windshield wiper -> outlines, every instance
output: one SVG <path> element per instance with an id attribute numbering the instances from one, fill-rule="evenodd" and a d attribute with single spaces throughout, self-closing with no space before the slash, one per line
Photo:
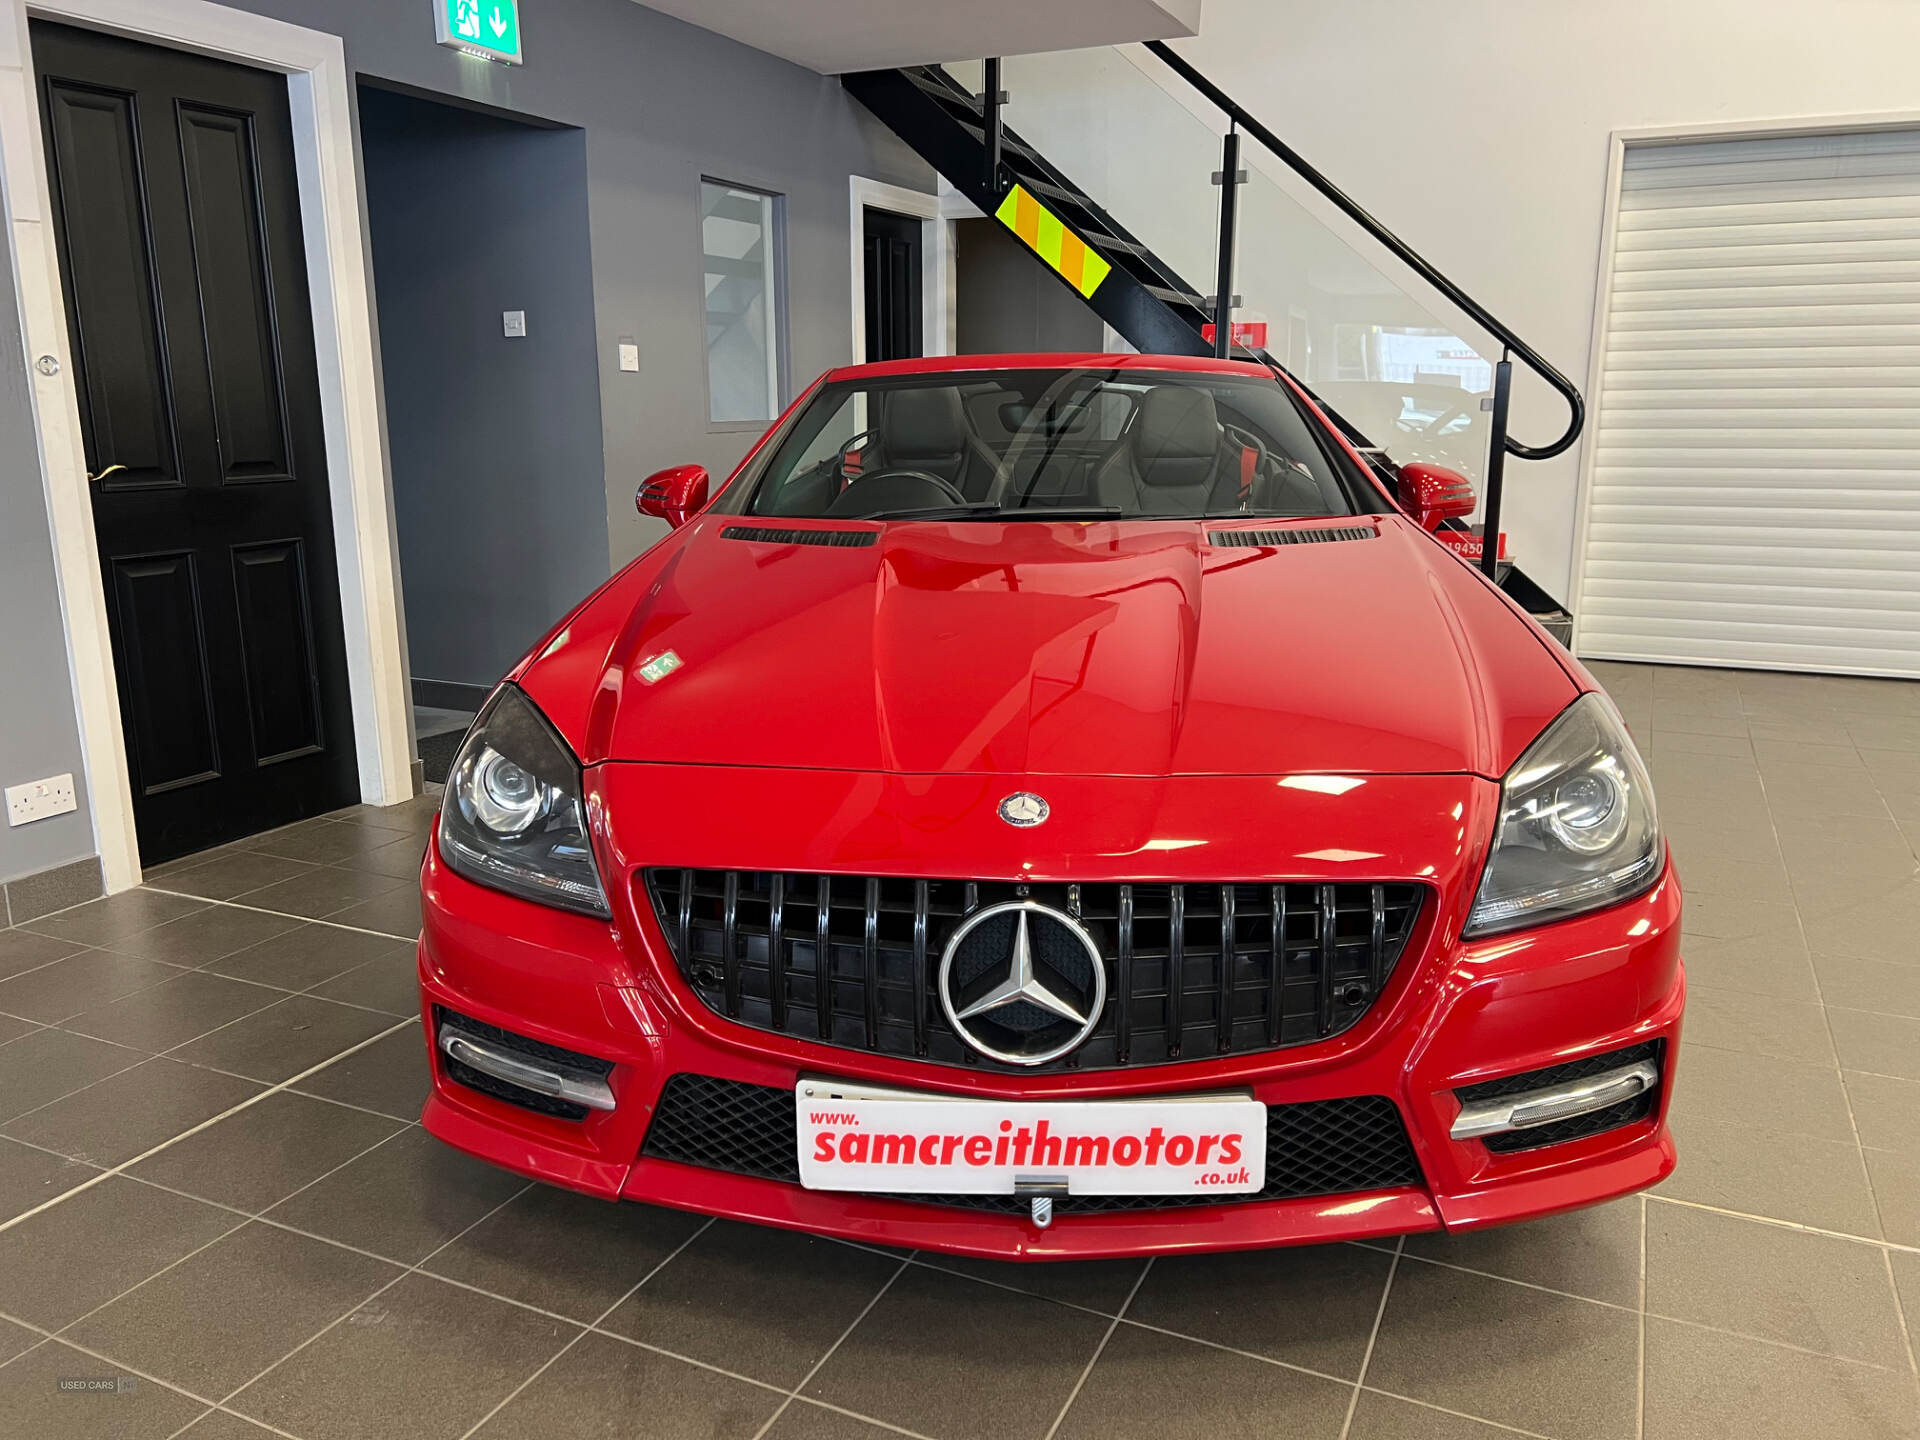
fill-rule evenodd
<path id="1" fill-rule="evenodd" d="M 945 504 L 932 506 L 912 507 L 877 512 L 861 516 L 849 516 L 843 518 L 876 521 L 896 519 L 954 517 L 995 511 L 999 508 L 992 502 L 972 502 L 963 504 Z"/>
<path id="2" fill-rule="evenodd" d="M 1054 506 L 1035 505 L 1010 508 L 992 508 L 992 513 L 984 518 L 1007 519 L 1075 520 L 1125 517 L 1126 512 L 1119 506 Z"/>

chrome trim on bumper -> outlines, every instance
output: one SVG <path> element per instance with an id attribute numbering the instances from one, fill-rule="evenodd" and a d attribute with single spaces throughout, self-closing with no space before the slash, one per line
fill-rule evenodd
<path id="1" fill-rule="evenodd" d="M 1464 1106 L 1450 1128 L 1450 1138 L 1460 1140 L 1530 1128 L 1595 1112 L 1634 1098 L 1654 1088 L 1659 1082 L 1659 1070 L 1651 1060 L 1644 1061 L 1575 1082 L 1511 1095 Z"/>
<path id="2" fill-rule="evenodd" d="M 437 1045 L 449 1057 L 503 1082 L 552 1098 L 573 1102 L 593 1110 L 610 1111 L 615 1108 L 615 1098 L 605 1079 L 532 1060 L 486 1043 L 452 1023 L 443 1022 L 439 1029 Z"/>

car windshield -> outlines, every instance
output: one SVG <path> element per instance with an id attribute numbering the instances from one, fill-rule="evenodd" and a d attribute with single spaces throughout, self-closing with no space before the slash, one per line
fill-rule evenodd
<path id="1" fill-rule="evenodd" d="M 749 514 L 791 517 L 863 519 L 953 519 L 1180 518 L 1239 515 L 1313 517 L 1356 513 L 1358 506 L 1310 421 L 1289 392 L 1275 380 L 1220 373 L 1060 368 L 939 373 L 856 380 L 824 386 L 786 429 L 740 503 Z"/>

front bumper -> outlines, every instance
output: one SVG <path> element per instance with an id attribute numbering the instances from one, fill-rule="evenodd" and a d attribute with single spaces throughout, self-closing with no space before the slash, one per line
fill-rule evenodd
<path id="1" fill-rule="evenodd" d="M 1467 944 L 1457 938 L 1472 866 L 1415 866 L 1421 848 L 1442 837 L 1456 857 L 1483 854 L 1495 787 L 1470 778 L 1406 777 L 1381 787 L 1406 853 L 1370 856 L 1387 875 L 1429 877 L 1438 890 L 1384 994 L 1353 1029 L 1314 1045 L 1143 1069 L 1026 1076 L 897 1060 L 746 1029 L 708 1011 L 682 982 L 638 887 L 612 883 L 612 924 L 547 909 L 474 885 L 448 870 L 431 844 L 424 865 L 420 975 L 434 1083 L 422 1120 L 434 1135 L 495 1164 L 580 1191 L 863 1240 L 997 1258 L 1082 1258 L 1273 1246 L 1499 1224 L 1587 1205 L 1650 1186 L 1672 1171 L 1675 1155 L 1666 1122 L 1684 1000 L 1678 884 L 1671 870 L 1642 898 L 1583 918 Z M 1025 1217 L 832 1192 L 641 1156 L 665 1082 L 683 1073 L 790 1090 L 804 1072 L 901 1088 L 1017 1098 L 1101 1098 L 1245 1088 L 1267 1105 L 1379 1095 L 1399 1107 L 1425 1184 L 1357 1193 L 1058 1217 L 1044 1230 Z M 1600 1134 L 1512 1154 L 1449 1133 L 1463 1108 L 1455 1089 L 1650 1042 L 1663 1041 L 1661 1084 L 1646 1118 Z M 614 1107 L 564 1119 L 535 1113 L 453 1080 L 433 1040 L 437 1007 L 535 1040 L 610 1061 Z M 876 854 L 872 836 L 813 835 L 776 860 L 740 835 L 676 835 L 673 862 L 913 874 L 1021 874 L 1021 866 L 984 849 L 1002 835 L 908 826 L 898 854 Z M 728 776 L 680 767 L 605 766 L 589 773 L 603 874 L 624 877 L 665 856 L 604 826 L 605 815 L 642 814 L 638 785 L 654 813 L 699 814 L 674 807 L 674 786 L 691 786 L 726 814 Z M 1311 825 L 1321 856 L 1353 854 L 1377 817 L 1352 810 L 1298 813 L 1333 797 L 1283 797 L 1292 826 Z M 1231 862 L 1229 841 L 1189 876 L 1160 856 L 1150 878 L 1128 857 L 1133 879 L 1259 874 Z M 1058 873 L 1114 875 L 1113 857 L 1064 854 Z M 865 816 L 886 816 L 903 802 L 891 788 L 855 799 Z M 1076 782 L 1046 777 L 1056 811 L 1071 807 Z M 1096 790 L 1123 812 L 1130 781 L 1103 781 Z M 805 778 L 797 786 L 872 786 L 873 777 Z M 942 782 L 919 781 L 910 802 L 923 813 Z M 1282 874 L 1313 878 L 1311 856 L 1289 856 Z M 765 815 L 769 777 L 747 771 Z M 1220 779 L 1183 788 L 1216 787 L 1214 802 L 1240 782 Z M 1169 834 L 1164 796 L 1153 827 Z"/>

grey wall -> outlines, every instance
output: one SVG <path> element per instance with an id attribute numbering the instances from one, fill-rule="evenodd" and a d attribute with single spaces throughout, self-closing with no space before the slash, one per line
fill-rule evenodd
<path id="1" fill-rule="evenodd" d="M 11 828 L 0 815 L 0 882 L 94 855 L 95 849 L 88 811 L 75 707 L 53 562 L 51 533 L 33 426 L 28 374 L 15 295 L 10 291 L 0 299 L 0 676 L 6 677 L 0 720 L 0 788 L 69 771 L 75 773 L 79 804 L 77 812 Z M 8 226 L 0 226 L 0 276 L 13 277 Z"/>
<path id="2" fill-rule="evenodd" d="M 956 222 L 956 351 L 963 354 L 1014 353 L 1033 351 L 1101 351 L 1105 346 L 1102 320 L 999 222 L 984 218 Z"/>
<path id="3" fill-rule="evenodd" d="M 585 134 L 580 130 L 539 128 L 362 85 L 359 96 L 363 167 L 373 253 L 390 459 L 411 671 L 416 678 L 489 687 L 544 630 L 607 572 L 606 489 L 590 251 Z M 526 312 L 526 338 L 504 338 L 501 311 Z"/>
<path id="4" fill-rule="evenodd" d="M 497 66 L 435 45 L 428 0 L 230 0 L 235 6 L 342 36 L 348 64 L 356 72 L 584 128 L 604 446 L 607 529 L 611 563 L 622 563 L 664 533 L 663 524 L 636 516 L 633 492 L 645 475 L 669 464 L 695 462 L 724 474 L 756 437 L 738 430 L 714 429 L 706 423 L 698 188 L 703 173 L 785 195 L 790 371 L 796 388 L 850 355 L 849 173 L 931 191 L 932 172 L 844 94 L 838 82 L 623 0 L 538 0 L 523 6 L 524 67 Z M 615 345 L 623 334 L 639 339 L 643 367 L 638 376 L 617 371 Z"/>

